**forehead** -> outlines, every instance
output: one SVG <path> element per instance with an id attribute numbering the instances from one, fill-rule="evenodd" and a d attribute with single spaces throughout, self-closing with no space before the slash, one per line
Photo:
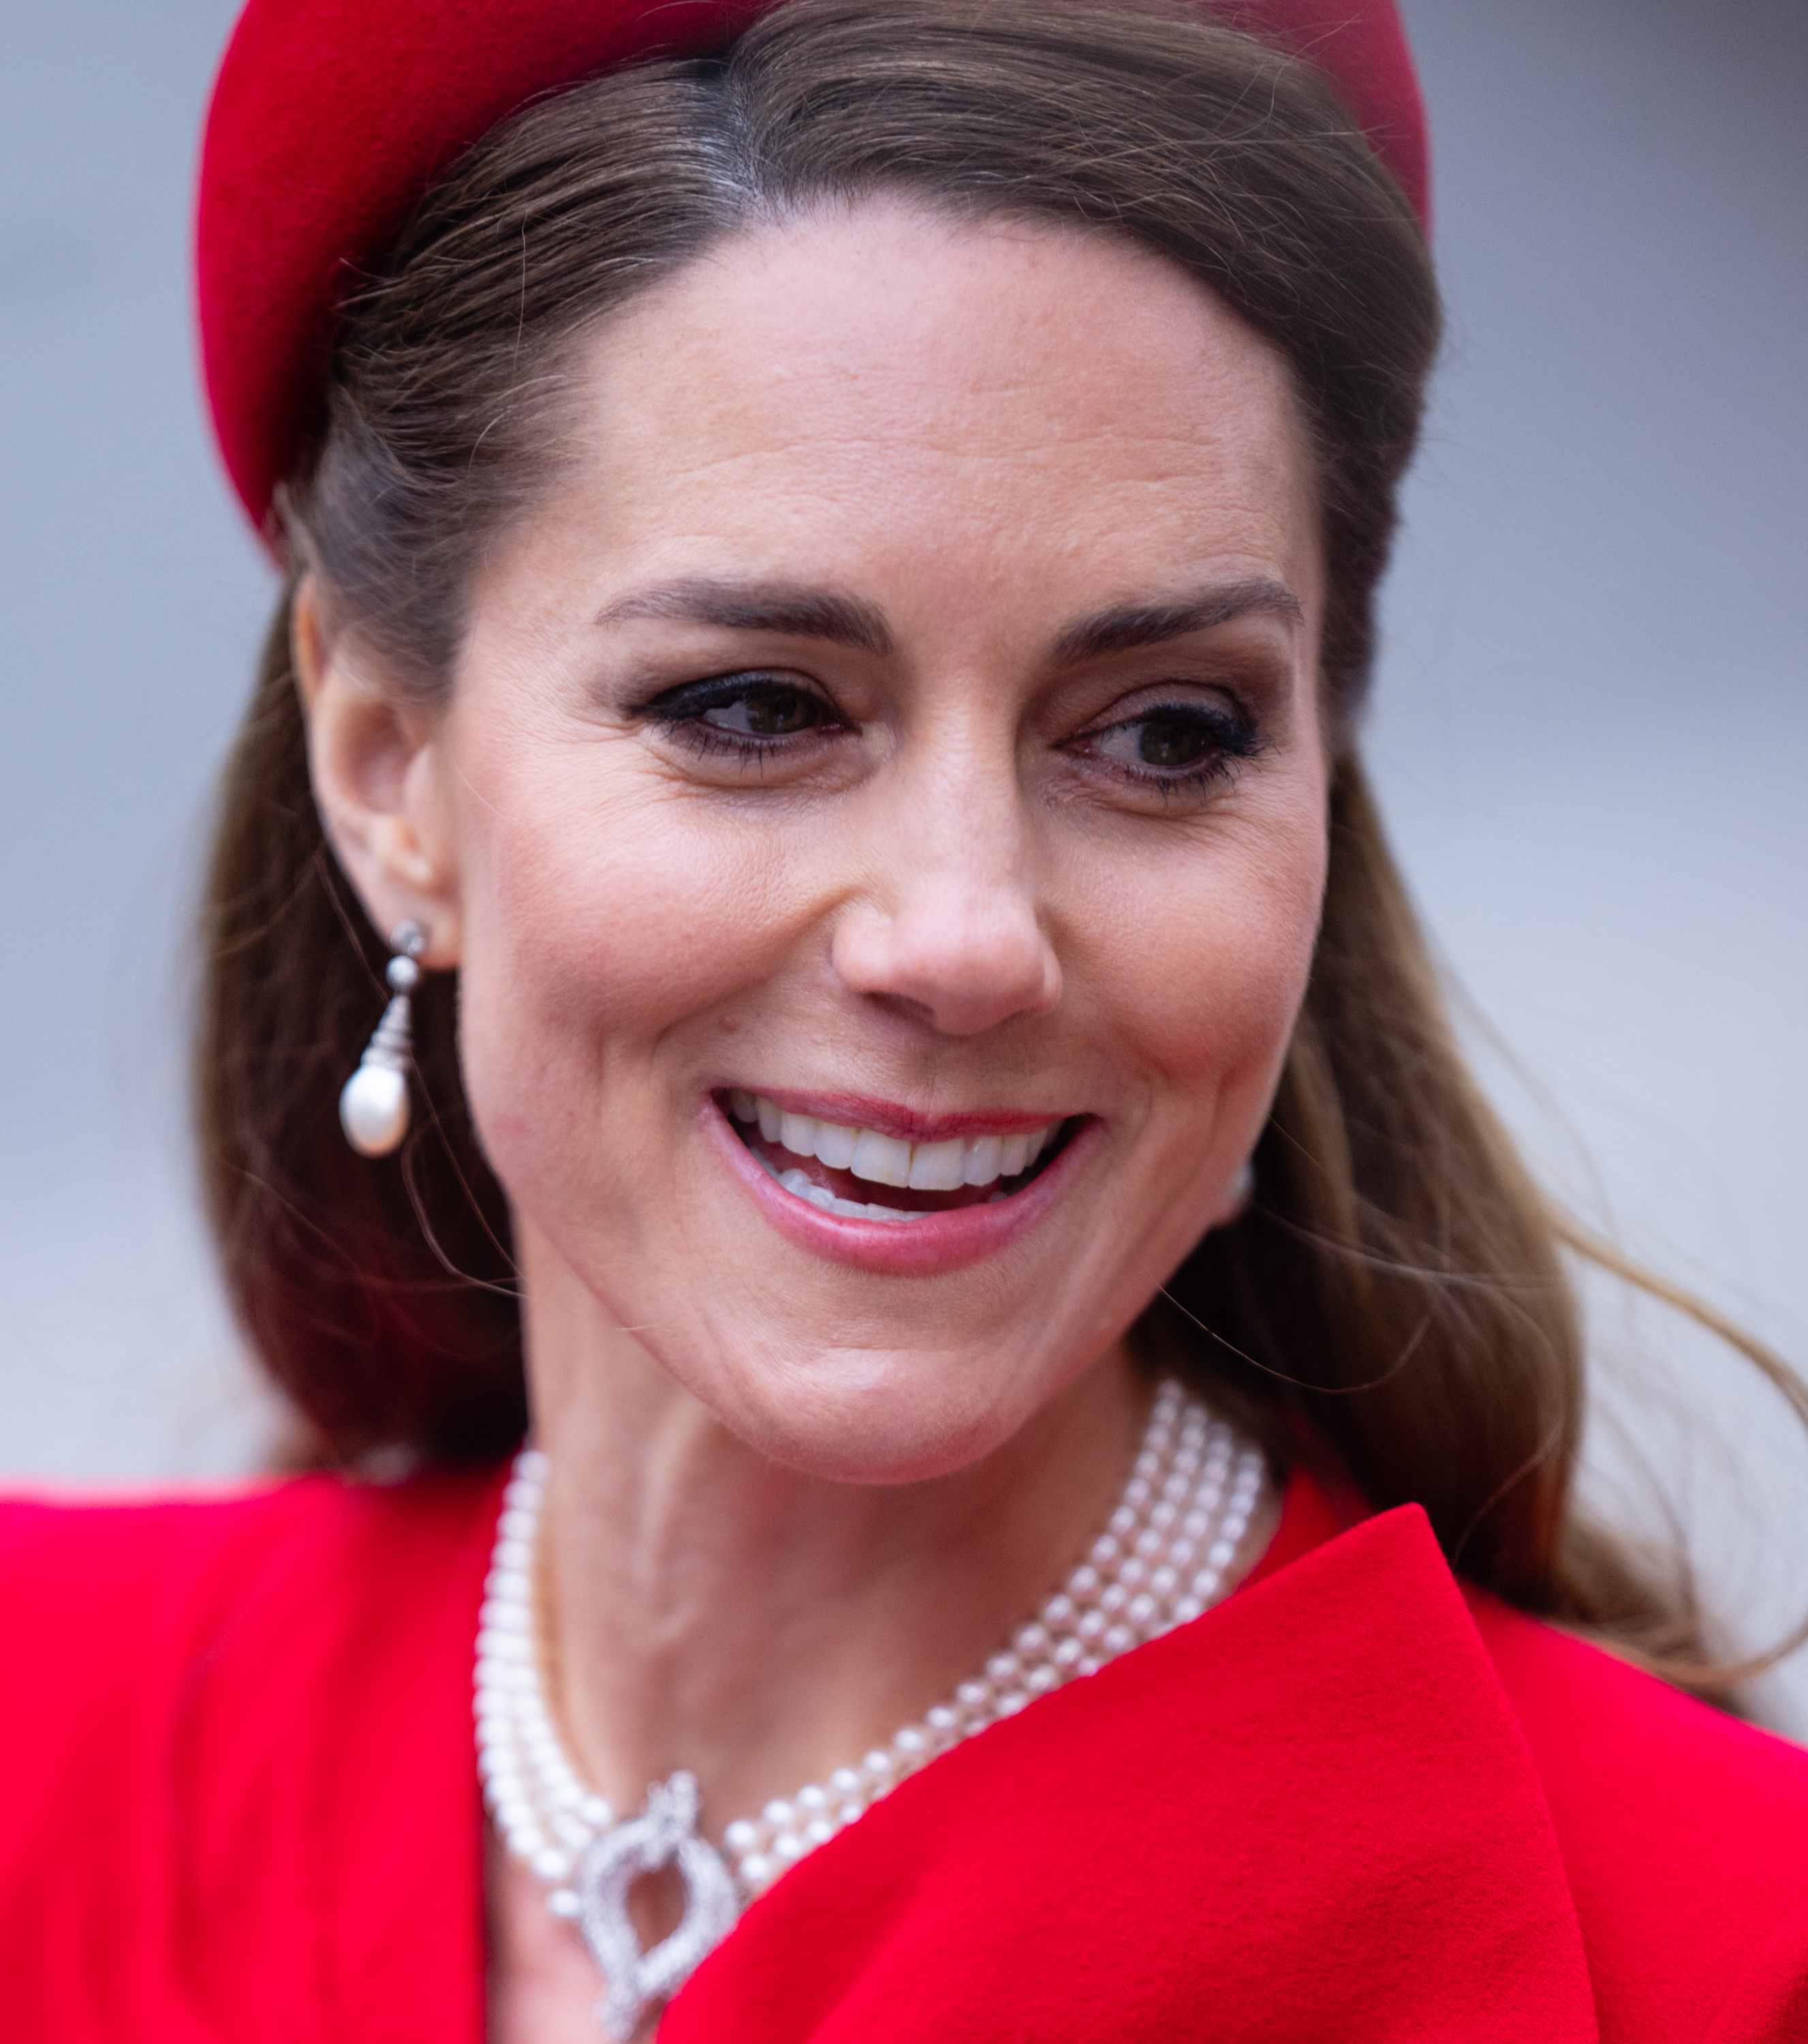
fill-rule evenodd
<path id="1" fill-rule="evenodd" d="M 578 383 L 574 461 L 557 498 L 599 560 L 706 572 L 725 565 L 794 573 L 880 572 L 889 559 L 977 574 L 1081 574 L 1089 584 L 1245 568 L 1280 575 L 1309 598 L 1316 580 L 1314 501 L 1309 459 L 1285 360 L 1200 283 L 1164 259 L 1104 233 L 1019 221 L 957 222 L 883 201 L 761 225 L 728 239 L 612 317 L 588 341 Z"/>

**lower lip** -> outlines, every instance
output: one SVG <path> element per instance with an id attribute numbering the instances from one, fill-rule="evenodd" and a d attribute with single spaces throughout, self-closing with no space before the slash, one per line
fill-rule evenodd
<path id="1" fill-rule="evenodd" d="M 1005 1198 L 920 1216 L 908 1221 L 886 1222 L 858 1220 L 824 1212 L 778 1185 L 736 1135 L 713 1096 L 705 1096 L 703 1119 L 706 1130 L 729 1166 L 775 1228 L 803 1249 L 848 1266 L 890 1275 L 924 1275 L 950 1271 L 982 1260 L 1015 1243 L 1048 1212 L 1077 1170 L 1100 1124 L 1084 1121 L 1027 1186 Z"/>

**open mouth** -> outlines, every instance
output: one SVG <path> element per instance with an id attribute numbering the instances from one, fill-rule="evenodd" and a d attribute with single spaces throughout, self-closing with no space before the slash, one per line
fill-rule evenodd
<path id="1" fill-rule="evenodd" d="M 1032 1132 L 920 1143 L 786 1111 L 764 1097 L 735 1088 L 718 1097 L 735 1132 L 762 1166 L 784 1189 L 830 1213 L 855 1220 L 906 1223 L 930 1214 L 1004 1201 L 1027 1185 L 1058 1153 L 1069 1132 L 1068 1123 L 1057 1119 Z"/>

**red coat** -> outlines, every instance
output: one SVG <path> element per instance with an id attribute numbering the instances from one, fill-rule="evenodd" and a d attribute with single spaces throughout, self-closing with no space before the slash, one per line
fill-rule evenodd
<path id="1" fill-rule="evenodd" d="M 775 1885 L 670 2007 L 659 2044 L 1039 2044 L 1185 2038 L 1239 2044 L 1808 2040 L 1808 1753 L 1727 1719 L 1453 1581 L 1418 1510 L 1394 1511 L 1339 1535 L 1319 1494 L 1296 1477 L 1280 1535 L 1257 1577 L 1221 1608 L 946 1754 Z M 0 1508 L 0 1586 L 10 1645 L 0 1697 L 6 1788 L 0 1826 L 0 2036 L 29 2044 L 480 2044 L 485 1953 L 469 1683 L 476 1608 L 496 1511 L 497 1481 L 436 1478 L 382 1489 L 307 1478 L 224 1501 Z"/>

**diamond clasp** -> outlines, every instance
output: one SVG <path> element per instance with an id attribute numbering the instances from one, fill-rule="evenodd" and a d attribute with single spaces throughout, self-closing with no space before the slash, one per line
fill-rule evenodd
<path id="1" fill-rule="evenodd" d="M 738 1920 L 739 1903 L 732 1877 L 720 1854 L 695 1831 L 701 1803 L 695 1776 L 682 1770 L 649 1788 L 640 1817 L 617 1826 L 585 1848 L 575 1873 L 579 1924 L 608 1984 L 597 2006 L 597 2021 L 613 2044 L 630 2044 L 650 2006 L 669 2000 Z M 685 1908 L 680 1923 L 665 1939 L 643 1953 L 628 1913 L 628 1895 L 637 1880 L 673 1864 L 685 1885 Z"/>

